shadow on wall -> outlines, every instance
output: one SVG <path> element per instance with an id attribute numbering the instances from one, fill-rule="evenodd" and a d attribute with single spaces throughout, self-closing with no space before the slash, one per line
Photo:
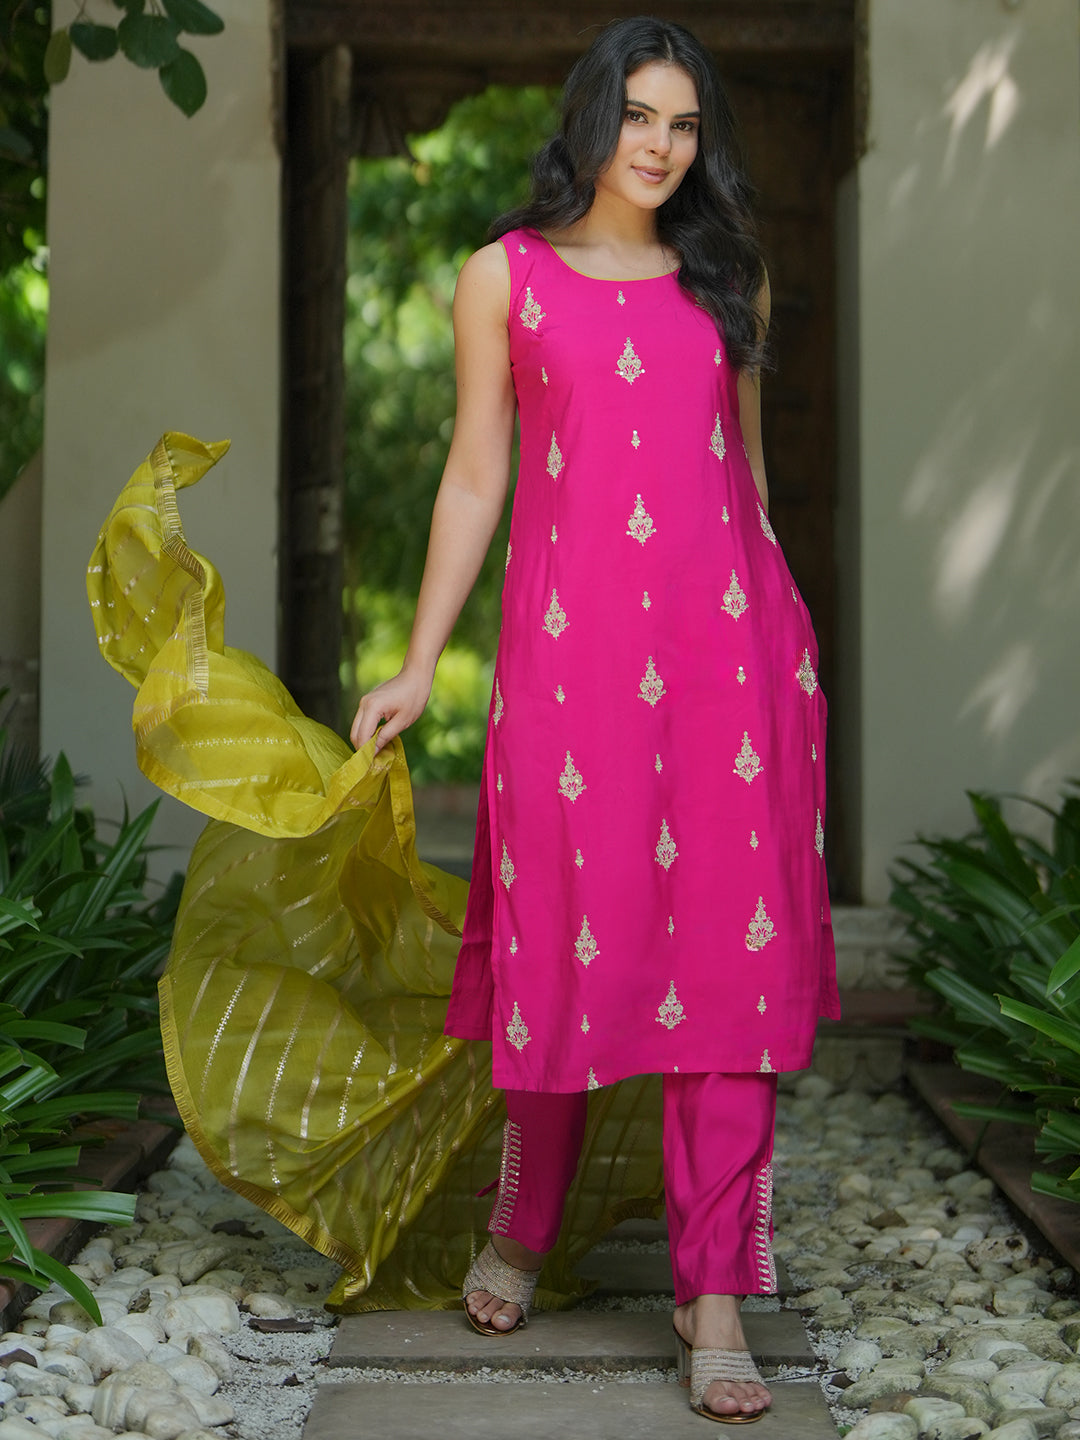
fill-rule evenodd
<path id="1" fill-rule="evenodd" d="M 8 690 L 0 706 L 0 723 L 6 724 L 12 740 L 37 754 L 39 750 L 39 715 L 38 704 L 40 637 L 42 456 L 38 451 L 0 502 L 0 691 Z"/>
<path id="2" fill-rule="evenodd" d="M 1052 59 L 1040 15 L 1001 15 L 981 28 L 998 32 L 971 49 L 953 32 L 950 79 L 937 96 L 926 86 L 915 129 L 886 115 L 882 130 L 891 137 L 872 159 L 885 202 L 873 223 L 876 238 L 864 261 L 890 343 L 889 372 L 877 375 L 875 407 L 887 397 L 895 413 L 872 416 L 893 465 L 876 513 L 892 512 L 893 538 L 869 536 L 889 573 L 888 603 L 897 613 L 878 620 L 878 641 L 898 646 L 898 674 L 884 683 L 907 688 L 907 719 L 916 720 L 920 699 L 953 736 L 913 734 L 907 759 L 915 762 L 939 741 L 973 767 L 954 780 L 957 801 L 964 783 L 1017 785 L 1048 799 L 1066 775 L 1080 771 L 1076 630 L 1080 585 L 1080 435 L 1076 404 L 1080 294 L 1075 222 L 1080 198 L 1077 136 L 1060 125 L 1064 95 L 1076 94 L 1064 72 L 1077 56 Z"/>

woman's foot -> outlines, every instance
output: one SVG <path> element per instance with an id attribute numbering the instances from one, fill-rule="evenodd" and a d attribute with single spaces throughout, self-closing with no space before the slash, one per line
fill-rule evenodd
<path id="1" fill-rule="evenodd" d="M 522 1320 L 522 1307 L 486 1290 L 472 1290 L 465 1297 L 465 1305 L 471 1317 L 481 1325 L 487 1325 L 506 1332 L 515 1328 Z M 544 1258 L 543 1254 L 531 1250 L 506 1236 L 499 1236 L 497 1242 L 494 1236 L 490 1242 L 500 1259 L 519 1270 L 534 1274 L 538 1272 Z"/>
<path id="2" fill-rule="evenodd" d="M 740 1318 L 741 1296 L 701 1295 L 674 1310 L 674 1324 L 677 1332 L 689 1346 L 702 1349 L 717 1349 L 746 1352 L 748 1348 Z M 701 1401 L 707 1409 L 720 1416 L 756 1415 L 770 1406 L 772 1397 L 766 1386 L 756 1382 L 715 1380 L 706 1387 Z"/>

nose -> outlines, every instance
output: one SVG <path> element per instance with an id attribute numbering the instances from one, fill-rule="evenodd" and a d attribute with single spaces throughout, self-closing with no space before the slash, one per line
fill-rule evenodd
<path id="1" fill-rule="evenodd" d="M 671 151 L 671 134 L 669 126 L 659 124 L 654 127 L 650 136 L 649 151 L 659 156 L 665 156 Z"/>

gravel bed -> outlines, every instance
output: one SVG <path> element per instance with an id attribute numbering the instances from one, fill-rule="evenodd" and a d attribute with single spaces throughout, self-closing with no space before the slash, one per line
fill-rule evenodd
<path id="1" fill-rule="evenodd" d="M 818 1379 L 837 1424 L 853 1440 L 1044 1440 L 1080 1440 L 1080 1305 L 1074 1273 L 1033 1248 L 991 1182 L 967 1164 L 919 1104 L 893 1092 L 874 1098 L 807 1074 L 781 1093 L 774 1164 L 776 1244 L 797 1290 L 784 1304 L 802 1311 L 819 1364 L 812 1370 L 781 1367 L 777 1379 Z M 56 1286 L 32 1302 L 16 1330 L 0 1337 L 0 1440 L 215 1440 L 298 1440 L 319 1384 L 392 1380 L 412 1384 L 512 1381 L 516 1383 L 674 1383 L 674 1370 L 596 1373 L 488 1368 L 466 1374 L 328 1368 L 335 1321 L 320 1305 L 339 1271 L 261 1211 L 217 1183 L 186 1138 L 139 1195 L 136 1224 L 95 1237 L 78 1256 L 75 1269 L 97 1294 L 106 1324 L 98 1331 Z M 669 1310 L 671 1298 L 657 1295 L 585 1301 L 590 1310 Z M 310 1333 L 262 1332 L 250 1327 L 250 1317 L 311 1320 Z M 603 1249 L 643 1255 L 662 1251 L 656 1241 L 606 1241 Z M 777 1310 L 777 1297 L 750 1297 L 747 1309 Z"/>

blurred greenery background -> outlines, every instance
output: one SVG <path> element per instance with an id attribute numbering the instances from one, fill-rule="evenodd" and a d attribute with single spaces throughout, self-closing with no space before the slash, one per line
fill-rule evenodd
<path id="1" fill-rule="evenodd" d="M 557 125 L 557 90 L 493 87 L 456 105 L 441 129 L 410 139 L 411 157 L 354 161 L 350 181 L 350 245 L 345 336 L 347 437 L 345 647 L 342 669 L 343 708 L 350 720 L 360 693 L 396 672 L 403 658 L 424 559 L 431 508 L 452 433 L 455 396 L 451 307 L 457 272 L 469 253 L 483 243 L 490 221 L 525 197 L 531 155 Z M 415 784 L 474 782 L 479 778 L 497 635 L 509 516 L 509 505 L 475 588 L 440 662 L 428 711 L 403 738 Z"/>
<path id="2" fill-rule="evenodd" d="M 457 103 L 439 130 L 410 138 L 411 156 L 353 161 L 349 193 L 349 264 L 345 331 L 347 452 L 345 646 L 341 669 L 343 730 L 362 692 L 396 672 L 404 655 L 423 566 L 431 508 L 451 437 L 455 404 L 451 307 L 457 272 L 498 214 L 521 201 L 527 189 L 530 156 L 557 125 L 558 91 L 540 88 L 495 87 Z M 45 108 L 32 86 L 11 85 L 0 119 L 0 157 L 7 223 L 0 260 L 0 498 L 42 443 L 45 332 L 48 306 L 47 256 L 43 233 Z M 483 570 L 440 664 L 429 710 L 404 738 L 416 784 L 475 782 L 479 777 L 497 637 L 509 507 Z M 33 136 L 32 153 L 20 140 Z"/>

